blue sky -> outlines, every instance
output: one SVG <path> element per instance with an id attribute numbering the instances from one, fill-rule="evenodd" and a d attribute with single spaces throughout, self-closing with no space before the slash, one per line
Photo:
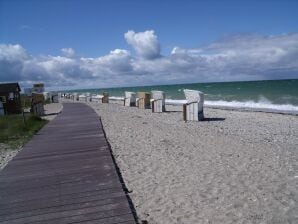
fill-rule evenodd
<path id="1" fill-rule="evenodd" d="M 276 59 L 266 60 L 266 68 L 261 68 L 254 73 L 264 73 L 251 75 L 255 71 L 243 72 L 243 61 L 240 67 L 242 75 L 236 74 L 239 68 L 228 68 L 222 73 L 224 77 L 220 77 L 216 74 L 223 71 L 219 69 L 216 71 L 206 68 L 206 64 L 200 64 L 202 59 L 211 61 L 206 55 L 214 55 L 217 59 L 216 63 L 226 63 L 225 68 L 230 65 L 231 61 L 219 61 L 228 51 L 241 52 L 242 42 L 248 42 L 249 51 L 256 46 L 261 47 L 266 45 L 265 53 L 268 57 L 269 42 L 275 45 L 271 47 L 281 53 L 293 47 L 297 48 L 296 35 L 298 28 L 298 1 L 283 0 L 277 1 L 262 0 L 256 1 L 206 1 L 186 0 L 182 1 L 132 0 L 58 0 L 47 1 L 43 0 L 0 0 L 0 41 L 2 53 L 2 64 L 0 61 L 0 82 L 9 81 L 20 81 L 25 85 L 35 81 L 30 75 L 36 76 L 38 72 L 43 73 L 38 79 L 46 79 L 50 86 L 69 85 L 79 86 L 73 79 L 80 77 L 85 81 L 82 87 L 92 87 L 95 79 L 105 80 L 102 85 L 109 86 L 155 84 L 155 76 L 164 76 L 160 80 L 160 84 L 199 81 L 223 81 L 286 78 L 295 78 L 296 67 L 285 71 L 286 75 L 278 74 L 294 62 L 288 60 L 284 66 L 280 65 L 286 58 L 277 58 L 281 61 L 276 64 Z M 122 67 L 112 72 L 102 71 L 99 65 L 104 66 L 111 57 L 119 62 L 120 57 Z M 170 63 L 177 63 L 177 55 L 173 60 L 173 49 L 179 49 L 179 61 L 187 61 L 174 71 L 166 66 Z M 156 50 L 150 59 L 143 56 L 136 50 L 143 47 Z M 12 65 L 9 54 L 13 55 L 15 63 L 22 68 L 22 71 L 6 71 L 8 64 Z M 60 49 L 70 49 L 74 50 L 70 62 L 62 57 L 70 58 Z M 269 38 L 284 39 L 286 35 L 288 45 L 278 46 L 279 40 L 273 40 Z M 135 35 L 131 36 L 135 41 L 129 40 L 124 36 L 130 29 Z M 93 68 L 88 70 L 85 63 L 87 58 L 91 58 Z M 295 52 L 290 51 L 291 60 L 297 59 Z M 51 78 L 62 77 L 60 81 L 51 82 Z M 124 73 L 131 73 L 130 78 L 122 77 Z M 13 72 L 23 72 L 27 74 L 16 74 L 13 78 Z M 148 69 L 151 65 L 159 69 Z M 111 54 L 117 48 L 125 51 L 117 51 Z M 186 62 L 190 67 L 195 69 L 187 69 Z M 267 65 L 273 60 L 275 64 Z M 268 74 L 274 69 L 273 75 Z M 141 78 L 145 73 L 147 78 Z M 130 66 L 123 66 L 126 62 Z M 285 57 L 284 53 L 278 56 Z M 59 66 L 54 69 L 55 63 Z M 60 73 L 52 76 L 54 72 Z M 116 84 L 114 80 L 120 80 Z M 70 74 L 70 70 L 75 71 Z M 233 46 L 237 47 L 236 51 Z"/>

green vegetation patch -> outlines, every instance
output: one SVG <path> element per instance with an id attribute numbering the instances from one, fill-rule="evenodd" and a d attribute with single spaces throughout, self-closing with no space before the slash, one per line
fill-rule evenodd
<path id="1" fill-rule="evenodd" d="M 40 117 L 27 114 L 25 116 L 25 123 L 24 123 L 22 115 L 12 115 L 0 116 L 0 143 L 5 143 L 9 145 L 14 149 L 24 145 L 26 142 L 30 140 L 32 136 L 42 128 L 48 121 L 40 118 Z"/>

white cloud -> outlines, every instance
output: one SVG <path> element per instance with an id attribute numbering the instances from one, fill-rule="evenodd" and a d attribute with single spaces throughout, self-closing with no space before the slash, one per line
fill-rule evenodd
<path id="1" fill-rule="evenodd" d="M 124 34 L 124 36 L 128 44 L 130 44 L 135 50 L 138 55 L 145 59 L 151 59 L 158 58 L 160 55 L 160 45 L 158 41 L 157 36 L 155 35 L 153 30 L 151 30 L 143 32 L 135 33 L 135 32 L 131 30 Z"/>
<path id="2" fill-rule="evenodd" d="M 3 60 L 12 61 L 25 60 L 29 57 L 28 56 L 25 49 L 20 45 L 18 44 L 14 45 L 8 44 L 9 45 L 1 44 L 0 45 L 0 58 L 1 62 Z"/>
<path id="3" fill-rule="evenodd" d="M 25 85 L 38 81 L 44 81 L 47 86 L 74 87 L 100 87 L 175 83 L 192 82 L 225 81 L 292 78 L 298 78 L 298 34 L 290 34 L 275 36 L 264 36 L 254 35 L 232 36 L 203 47 L 190 49 L 175 47 L 169 55 L 161 56 L 157 39 L 153 31 L 147 31 L 140 33 L 130 31 L 125 34 L 128 43 L 135 48 L 137 55 L 133 57 L 128 50 L 116 49 L 104 56 L 89 58 L 75 56 L 74 50 L 70 48 L 62 48 L 63 56 L 40 56 L 36 57 L 29 55 L 23 47 L 19 45 L 0 44 L 0 82 L 18 81 Z"/>
<path id="4" fill-rule="evenodd" d="M 74 57 L 75 56 L 75 52 L 74 49 L 70 48 L 62 48 L 61 51 L 64 56 L 69 57 Z"/>
<path id="5" fill-rule="evenodd" d="M 15 45 L 7 44 L 9 45 L 1 44 L 0 45 L 0 83 L 3 79 L 3 81 L 14 82 L 20 80 L 22 80 L 22 70 L 24 61 L 29 60 L 29 57 L 23 47 L 19 45 Z"/>

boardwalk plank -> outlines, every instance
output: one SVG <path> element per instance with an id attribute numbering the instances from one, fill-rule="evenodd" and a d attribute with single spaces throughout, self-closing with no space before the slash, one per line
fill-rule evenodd
<path id="1" fill-rule="evenodd" d="M 23 149 L 0 173 L 0 223 L 5 224 L 44 223 L 62 223 L 135 223 L 134 217 L 113 162 L 100 120 L 91 108 L 83 104 L 64 104 L 63 112 L 47 125 L 25 145 Z"/>
<path id="2" fill-rule="evenodd" d="M 86 207 L 75 209 L 65 210 L 61 210 L 58 212 L 51 212 L 44 214 L 35 215 L 18 218 L 9 217 L 5 220 L 1 221 L 1 223 L 6 224 L 18 224 L 31 223 L 43 221 L 45 222 L 49 221 L 53 219 L 59 219 L 66 218 L 70 219 L 69 217 L 82 215 L 90 213 L 94 213 L 96 212 L 103 215 L 108 211 L 112 212 L 111 216 L 116 216 L 117 214 L 117 210 L 121 209 L 121 210 L 126 208 L 126 214 L 130 214 L 128 205 L 123 200 L 120 202 L 108 204 L 102 205 L 104 206 L 97 205 Z M 55 223 L 57 222 L 52 222 Z"/>

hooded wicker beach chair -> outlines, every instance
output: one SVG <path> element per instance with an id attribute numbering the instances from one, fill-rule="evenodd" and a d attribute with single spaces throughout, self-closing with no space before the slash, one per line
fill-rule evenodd
<path id="1" fill-rule="evenodd" d="M 132 106 L 136 106 L 136 94 L 135 92 L 131 92 L 125 91 L 124 106 L 128 106 L 128 107 Z"/>
<path id="2" fill-rule="evenodd" d="M 151 100 L 152 108 L 152 112 L 155 112 L 160 113 L 165 111 L 165 93 L 162 91 L 151 91 Z"/>
<path id="3" fill-rule="evenodd" d="M 204 103 L 204 93 L 201 92 L 196 90 L 191 90 L 185 89 L 184 92 L 187 102 L 187 103 L 183 105 L 183 117 L 185 121 L 186 121 L 190 120 L 199 121 L 204 119 L 203 107 Z"/>
<path id="4" fill-rule="evenodd" d="M 138 97 L 137 104 L 139 109 L 150 109 L 151 106 L 150 103 L 151 94 L 146 92 L 138 92 Z"/>
<path id="5" fill-rule="evenodd" d="M 87 101 L 87 98 L 85 94 L 82 94 L 78 96 L 79 101 Z"/>

